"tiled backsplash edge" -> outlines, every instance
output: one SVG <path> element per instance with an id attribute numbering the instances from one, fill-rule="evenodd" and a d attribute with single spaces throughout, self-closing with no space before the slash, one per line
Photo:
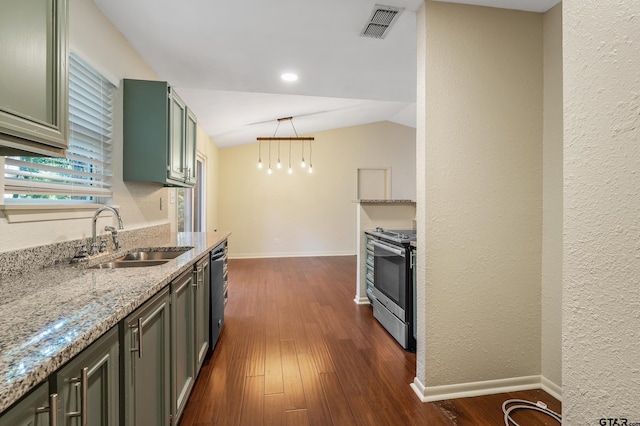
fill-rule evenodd
<path id="1" fill-rule="evenodd" d="M 17 275 L 29 271 L 49 267 L 61 262 L 68 262 L 76 253 L 78 246 L 83 244 L 89 249 L 91 242 L 91 238 L 85 238 L 44 245 L 0 253 L 0 278 L 5 278 Z M 170 224 L 164 224 L 129 230 L 121 230 L 118 234 L 120 242 L 123 247 L 131 247 L 137 245 L 143 245 L 146 240 L 170 233 Z M 109 251 L 113 251 L 113 244 L 111 238 L 107 238 Z"/>

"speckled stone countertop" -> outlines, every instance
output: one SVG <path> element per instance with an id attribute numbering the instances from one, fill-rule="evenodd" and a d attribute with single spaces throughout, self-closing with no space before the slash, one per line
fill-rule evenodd
<path id="1" fill-rule="evenodd" d="M 416 202 L 415 200 L 407 199 L 359 199 L 354 201 L 355 203 L 366 204 L 415 204 Z"/>
<path id="2" fill-rule="evenodd" d="M 0 279 L 0 412 L 3 411 L 114 326 L 186 270 L 218 244 L 228 238 L 229 233 L 190 233 L 168 234 L 147 240 L 144 245 L 126 248 L 120 252 L 105 256 L 104 260 L 120 256 L 134 249 L 164 247 L 169 248 L 194 247 L 163 265 L 140 268 L 90 269 L 63 264 Z"/>

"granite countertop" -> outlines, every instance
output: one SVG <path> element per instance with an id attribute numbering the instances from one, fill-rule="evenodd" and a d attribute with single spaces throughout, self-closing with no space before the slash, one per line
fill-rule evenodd
<path id="1" fill-rule="evenodd" d="M 125 247 L 121 252 L 108 254 L 102 260 L 118 257 L 134 249 L 162 247 L 172 248 L 194 247 L 163 265 L 140 268 L 90 269 L 65 264 L 46 268 L 0 280 L 0 413 L 7 408 L 123 319 L 186 270 L 190 270 L 195 262 L 228 237 L 229 233 L 188 233 L 170 234 L 149 239 L 143 246 Z"/>
<path id="2" fill-rule="evenodd" d="M 358 199 L 353 201 L 356 203 L 365 204 L 415 204 L 417 201 L 410 199 Z"/>

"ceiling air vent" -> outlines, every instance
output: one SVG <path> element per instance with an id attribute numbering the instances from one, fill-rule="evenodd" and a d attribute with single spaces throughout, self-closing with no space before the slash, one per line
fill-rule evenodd
<path id="1" fill-rule="evenodd" d="M 363 37 L 368 37 L 381 39 L 385 38 L 391 27 L 403 9 L 397 7 L 380 5 L 376 4 L 372 13 L 368 21 L 365 25 L 360 35 Z"/>

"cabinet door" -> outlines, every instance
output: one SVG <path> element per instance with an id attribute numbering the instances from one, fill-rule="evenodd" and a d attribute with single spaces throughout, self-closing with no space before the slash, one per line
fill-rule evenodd
<path id="1" fill-rule="evenodd" d="M 157 425 L 170 425 L 170 309 L 169 290 L 165 289 L 133 313 L 122 322 L 123 348 L 121 354 L 124 361 L 124 381 L 123 385 L 124 395 L 124 424 L 128 426 Z"/>
<path id="2" fill-rule="evenodd" d="M 172 282 L 171 287 L 171 349 L 172 359 L 171 363 L 172 371 L 172 411 L 173 421 L 177 423 L 186 403 L 194 382 L 195 359 L 194 352 L 195 348 L 194 335 L 194 309 L 193 296 L 194 276 L 192 272 L 188 271 Z"/>
<path id="3" fill-rule="evenodd" d="M 95 426 L 115 426 L 119 424 L 119 358 L 118 331 L 116 326 L 88 348 L 83 351 L 57 373 L 56 378 L 60 407 L 58 424 L 62 426 L 80 426 L 84 424 Z"/>
<path id="4" fill-rule="evenodd" d="M 30 153 L 61 156 L 68 145 L 68 50 L 67 21 L 68 11 L 67 0 L 8 0 L 0 2 L 0 80 L 0 144 L 0 155 L 24 155 Z"/>
<path id="5" fill-rule="evenodd" d="M 169 101 L 170 102 L 169 111 L 170 116 L 169 123 L 169 155 L 168 178 L 182 182 L 186 182 L 185 155 L 186 120 L 187 110 L 185 104 L 173 90 L 170 90 L 171 95 Z"/>
<path id="6" fill-rule="evenodd" d="M 187 109 L 186 122 L 185 158 L 186 179 L 186 183 L 194 185 L 196 182 L 196 154 L 197 132 L 197 119 L 191 110 Z"/>
<path id="7" fill-rule="evenodd" d="M 6 412 L 0 416 L 0 426 L 46 426 L 51 424 L 49 414 L 49 408 L 52 401 L 49 396 L 49 386 L 47 381 L 32 391 L 19 402 Z M 54 405 L 54 412 L 56 407 Z"/>
<path id="8" fill-rule="evenodd" d="M 210 268 L 209 255 L 195 265 L 196 282 L 195 293 L 195 338 L 196 362 L 196 376 L 203 363 L 209 347 L 209 331 L 210 311 L 209 307 L 210 287 Z"/>

